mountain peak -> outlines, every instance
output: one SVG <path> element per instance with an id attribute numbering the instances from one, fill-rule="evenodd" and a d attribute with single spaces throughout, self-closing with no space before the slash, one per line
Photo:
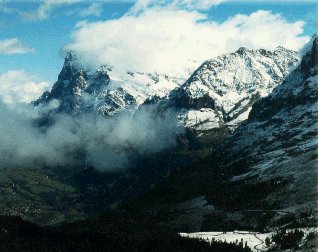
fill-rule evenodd
<path id="1" fill-rule="evenodd" d="M 249 50 L 245 47 L 240 47 L 236 52 L 240 54 L 247 53 L 245 52 L 249 52 Z"/>
<path id="2" fill-rule="evenodd" d="M 275 49 L 275 51 L 286 51 L 289 50 L 284 47 L 282 46 L 277 46 Z"/>
<path id="3" fill-rule="evenodd" d="M 77 58 L 76 54 L 72 51 L 68 51 L 66 54 L 65 59 L 66 62 L 72 61 L 77 59 Z"/>
<path id="4" fill-rule="evenodd" d="M 235 53 L 225 54 L 204 62 L 179 89 L 172 92 L 169 101 L 169 106 L 177 108 L 180 120 L 188 127 L 202 132 L 220 128 L 232 130 L 238 126 L 243 121 L 248 118 L 249 113 L 253 104 L 262 97 L 266 96 L 277 86 L 283 82 L 285 76 L 289 73 L 289 69 L 298 61 L 298 55 L 293 51 L 283 48 L 279 51 L 269 51 L 264 49 L 254 50 L 250 50 L 244 47 L 240 47 Z"/>

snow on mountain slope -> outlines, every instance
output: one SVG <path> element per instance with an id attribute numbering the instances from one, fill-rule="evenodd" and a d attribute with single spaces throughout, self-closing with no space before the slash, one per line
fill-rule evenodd
<path id="1" fill-rule="evenodd" d="M 298 60 L 297 54 L 293 51 L 278 47 L 275 51 L 257 50 L 249 50 L 243 47 L 231 54 L 226 54 L 205 62 L 194 72 L 188 80 L 186 74 L 179 76 L 169 76 L 161 74 L 137 73 L 138 72 L 118 73 L 115 68 L 104 66 L 100 67 L 96 72 L 83 70 L 75 54 L 71 52 L 67 54 L 62 70 L 58 76 L 58 80 L 53 86 L 51 92 L 45 92 L 35 104 L 45 103 L 57 98 L 60 104 L 58 110 L 75 115 L 82 112 L 92 112 L 110 116 L 122 111 L 135 112 L 141 104 L 157 103 L 165 108 L 170 107 L 177 109 L 179 123 L 189 129 L 193 130 L 200 136 L 201 132 L 214 131 L 207 141 L 213 142 L 217 139 L 221 139 L 248 117 L 252 105 L 256 101 L 270 93 L 272 89 L 281 83 L 285 75 L 289 74 L 289 69 L 295 66 Z"/>
<path id="2" fill-rule="evenodd" d="M 156 189 L 154 195 L 162 195 L 158 202 L 168 202 L 168 206 L 162 205 L 163 211 L 169 210 L 173 215 L 173 226 L 184 232 L 186 227 L 193 232 L 211 230 L 248 229 L 273 227 L 287 224 L 291 225 L 310 226 L 317 224 L 318 170 L 318 44 L 317 36 L 311 50 L 303 58 L 300 65 L 289 74 L 282 83 L 275 88 L 272 93 L 253 104 L 249 118 L 244 122 L 219 144 L 214 145 L 210 155 L 194 164 L 171 175 L 167 183 Z M 202 209 L 190 207 L 179 212 L 173 199 L 182 199 L 182 202 L 190 202 L 198 197 L 202 197 L 206 202 L 200 206 L 212 206 L 214 210 L 204 214 L 204 220 L 191 218 L 200 214 Z M 151 207 L 156 206 L 155 211 L 161 209 L 151 201 Z M 189 209 L 194 209 L 189 217 Z"/>
<path id="3" fill-rule="evenodd" d="M 278 85 L 282 82 L 284 77 L 288 74 L 290 69 L 295 66 L 298 60 L 297 54 L 293 51 L 279 47 L 272 52 L 261 49 L 259 50 L 249 50 L 245 48 L 240 48 L 234 53 L 222 55 L 216 58 L 204 62 L 181 87 L 171 93 L 169 102 L 171 106 L 178 108 L 180 120 L 187 126 L 199 131 L 209 130 L 213 128 L 218 128 L 225 125 L 231 130 L 237 127 L 242 121 L 246 120 L 252 105 L 262 97 L 266 96 Z"/>
<path id="4" fill-rule="evenodd" d="M 36 105 L 40 103 L 48 102 L 56 98 L 60 103 L 59 110 L 73 115 L 83 112 L 93 112 L 108 115 L 112 115 L 124 110 L 133 111 L 137 109 L 145 100 L 155 96 L 161 99 L 165 97 L 174 89 L 180 86 L 185 81 L 185 77 L 178 77 L 159 74 L 139 73 L 135 72 L 121 73 L 117 72 L 114 68 L 106 66 L 102 66 L 95 72 L 88 71 L 81 67 L 75 54 L 69 51 L 65 59 L 64 65 L 58 77 L 58 81 L 53 86 L 51 92 L 45 92 L 35 103 Z"/>
<path id="5" fill-rule="evenodd" d="M 309 210 L 316 209 L 317 203 L 317 184 L 318 130 L 318 37 L 313 40 L 312 49 L 304 56 L 300 64 L 286 79 L 282 84 L 275 88 L 271 94 L 254 104 L 248 119 L 238 128 L 234 132 L 220 147 L 224 154 L 222 167 L 223 171 L 232 171 L 231 182 L 229 186 L 233 192 L 232 198 L 243 200 L 244 191 L 248 192 L 252 188 L 256 188 L 259 184 L 264 192 L 270 189 L 265 195 L 258 195 L 259 199 L 249 199 L 254 205 L 261 206 L 285 208 L 291 211 L 300 208 Z M 267 190 L 265 185 L 270 186 Z"/>

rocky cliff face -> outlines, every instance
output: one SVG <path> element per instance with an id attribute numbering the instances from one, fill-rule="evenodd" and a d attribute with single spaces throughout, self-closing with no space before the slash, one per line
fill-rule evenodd
<path id="1" fill-rule="evenodd" d="M 74 53 L 70 52 L 66 56 L 64 64 L 57 81 L 53 86 L 51 92 L 45 92 L 39 100 L 35 102 L 35 105 L 49 102 L 54 99 L 59 100 L 59 106 L 58 111 L 75 115 L 81 113 L 86 112 L 107 115 L 113 115 L 123 111 L 135 111 L 145 100 L 155 96 L 161 99 L 166 98 L 170 91 L 180 86 L 186 80 L 183 78 L 173 77 L 159 74 L 135 73 L 131 72 L 123 73 L 116 72 L 112 67 L 106 66 L 102 66 L 95 71 L 89 71 L 82 67 L 79 61 Z"/>

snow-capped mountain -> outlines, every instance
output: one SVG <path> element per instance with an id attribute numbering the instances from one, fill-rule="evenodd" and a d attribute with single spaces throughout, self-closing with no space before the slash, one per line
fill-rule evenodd
<path id="1" fill-rule="evenodd" d="M 187 228 L 192 232 L 211 230 L 246 229 L 261 229 L 272 227 L 293 225 L 300 226 L 306 226 L 317 225 L 317 202 L 318 192 L 317 188 L 318 160 L 318 47 L 318 37 L 315 37 L 311 48 L 301 60 L 301 64 L 286 77 L 282 84 L 278 86 L 267 96 L 254 103 L 248 119 L 244 122 L 219 144 L 215 145 L 211 154 L 205 158 L 183 169 L 178 170 L 170 176 L 164 185 L 155 189 L 148 199 L 161 195 L 157 201 L 150 201 L 147 206 L 149 212 L 169 212 L 173 217 L 170 223 L 178 230 L 183 230 Z"/>
<path id="2" fill-rule="evenodd" d="M 180 121 L 189 128 L 195 129 L 197 131 L 204 131 L 222 127 L 226 127 L 232 130 L 238 126 L 242 121 L 246 120 L 253 104 L 262 97 L 266 96 L 278 85 L 283 81 L 283 79 L 296 64 L 298 60 L 297 53 L 278 46 L 275 51 L 257 50 L 249 50 L 245 48 L 240 48 L 236 52 L 219 56 L 219 57 L 207 61 L 202 64 L 182 86 L 172 92 L 169 101 L 170 105 L 178 108 Z"/>
<path id="3" fill-rule="evenodd" d="M 304 56 L 299 67 L 288 76 L 283 84 L 274 89 L 270 95 L 256 103 L 251 112 L 249 120 L 241 127 L 236 131 L 232 138 L 235 142 L 233 149 L 233 153 L 247 153 L 249 158 L 250 166 L 247 172 L 236 177 L 231 180 L 239 180 L 248 178 L 258 175 L 258 180 L 266 179 L 277 176 L 290 177 L 293 182 L 293 187 L 298 190 L 293 194 L 288 195 L 287 199 L 292 199 L 292 203 L 314 201 L 317 196 L 315 174 L 317 174 L 318 122 L 318 36 L 313 41 L 312 49 Z M 231 157 L 232 162 L 236 162 L 239 155 Z M 275 175 L 272 173 L 275 169 Z M 311 194 L 307 199 L 305 195 L 309 196 Z"/>
<path id="4" fill-rule="evenodd" d="M 113 116 L 119 113 L 132 113 L 142 111 L 141 107 L 149 104 L 156 105 L 158 110 L 154 109 L 154 115 L 157 110 L 159 115 L 166 110 L 176 112 L 177 120 L 186 130 L 176 138 L 177 147 L 186 150 L 197 150 L 205 147 L 208 152 L 211 146 L 220 142 L 232 132 L 242 121 L 246 120 L 253 104 L 262 97 L 268 95 L 283 79 L 298 62 L 298 55 L 293 51 L 278 47 L 274 52 L 263 50 L 249 50 L 243 47 L 233 53 L 223 55 L 205 62 L 187 79 L 183 76 L 169 76 L 161 74 L 157 74 L 130 72 L 118 72 L 115 67 L 101 66 L 95 71 L 85 69 L 75 54 L 71 52 L 67 54 L 64 64 L 57 81 L 50 92 L 45 92 L 34 104 L 49 103 L 54 100 L 58 101 L 57 111 L 75 115 L 83 113 L 93 113 L 108 116 Z M 47 122 L 46 118 L 40 122 Z"/>
<path id="5" fill-rule="evenodd" d="M 271 94 L 255 103 L 252 108 L 248 119 L 234 131 L 234 133 L 219 146 L 214 158 L 218 157 L 218 166 L 226 178 L 227 182 L 225 186 L 229 194 L 227 204 L 245 209 L 285 209 L 285 213 L 297 215 L 306 212 L 301 218 L 312 216 L 317 207 L 317 161 L 318 137 L 318 37 L 314 37 L 311 49 L 303 57 L 300 65 L 286 77 L 283 83 L 275 88 Z"/>
<path id="6" fill-rule="evenodd" d="M 122 111 L 136 111 L 141 104 L 157 103 L 161 106 L 175 108 L 178 113 L 179 122 L 186 127 L 200 133 L 210 130 L 220 129 L 227 132 L 235 128 L 248 117 L 252 104 L 260 98 L 269 94 L 273 88 L 280 84 L 285 76 L 298 60 L 297 54 L 293 51 L 278 47 L 275 51 L 257 50 L 249 50 L 245 48 L 241 48 L 234 53 L 222 55 L 214 59 L 204 62 L 190 77 L 187 81 L 188 76 L 181 76 L 132 72 L 122 73 L 116 72 L 115 68 L 103 66 L 96 71 L 88 71 L 81 67 L 79 61 L 74 53 L 70 52 L 66 56 L 63 68 L 58 77 L 58 81 L 54 84 L 51 92 L 46 92 L 34 104 L 45 103 L 57 98 L 60 104 L 59 110 L 67 113 L 76 114 L 83 112 L 92 112 L 107 115 L 113 115 Z"/>
<path id="7" fill-rule="evenodd" d="M 228 132 L 222 136 L 224 141 L 215 145 L 208 157 L 198 152 L 174 151 L 157 155 L 142 162 L 130 175 L 106 177 L 101 183 L 98 179 L 96 187 L 101 188 L 105 208 L 134 196 L 151 188 L 155 188 L 156 197 L 151 197 L 150 206 L 156 214 L 160 212 L 161 197 L 169 197 L 169 201 L 173 206 L 173 214 L 180 223 L 180 211 L 186 214 L 185 219 L 201 226 L 206 215 L 214 209 L 225 211 L 226 215 L 234 218 L 229 220 L 245 224 L 252 219 L 243 215 L 254 211 L 273 214 L 269 218 L 277 220 L 288 214 L 305 213 L 312 217 L 311 212 L 316 209 L 317 187 L 317 162 L 318 134 L 317 111 L 318 38 L 297 67 L 298 57 L 295 52 L 280 47 L 273 51 L 240 49 L 234 53 L 226 54 L 205 62 L 186 80 L 180 77 L 141 73 L 117 73 L 114 67 L 103 66 L 95 71 L 89 71 L 82 68 L 73 52 L 68 54 L 61 72 L 51 91 L 43 94 L 35 104 L 46 103 L 54 99 L 60 101 L 58 110 L 75 115 L 84 112 L 98 113 L 109 116 L 124 111 L 137 111 L 140 105 L 152 103 L 156 104 L 161 108 L 173 108 L 177 110 L 180 122 L 193 131 L 199 133 L 218 130 L 233 131 L 232 135 L 224 139 Z M 251 227 L 255 221 L 263 221 L 263 216 L 250 222 Z M 168 181 L 160 188 L 162 176 Z M 185 201 L 180 210 L 177 202 Z M 79 188 L 83 187 L 83 181 L 79 179 Z M 156 178 L 150 179 L 149 173 Z M 159 197 L 159 203 L 153 204 Z M 86 187 L 92 188 L 89 182 Z M 201 215 L 196 215 L 197 209 Z"/>
<path id="8" fill-rule="evenodd" d="M 154 74 L 133 72 L 122 73 L 117 71 L 113 68 L 108 66 L 102 66 L 96 71 L 89 71 L 82 67 L 74 53 L 69 52 L 65 59 L 64 65 L 58 77 L 58 81 L 53 86 L 51 92 L 46 92 L 34 103 L 36 104 L 48 102 L 54 99 L 58 100 L 60 104 L 58 110 L 75 115 L 82 112 L 92 112 L 107 115 L 112 115 L 124 110 L 133 111 L 137 109 L 144 101 L 150 97 L 157 97 L 160 99 L 167 97 L 170 91 L 180 86 L 185 81 L 184 77 L 169 76 L 155 73 Z"/>

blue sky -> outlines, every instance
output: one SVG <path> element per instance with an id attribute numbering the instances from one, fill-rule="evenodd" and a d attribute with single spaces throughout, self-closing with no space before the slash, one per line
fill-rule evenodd
<path id="1" fill-rule="evenodd" d="M 246 42 L 246 47 L 257 47 L 257 32 L 262 33 L 268 41 L 261 41 L 260 47 L 273 47 L 278 45 L 280 35 L 283 46 L 291 45 L 292 49 L 297 49 L 310 36 L 314 34 L 317 28 L 317 6 L 314 1 L 241 1 L 235 0 L 229 1 L 213 0 L 209 1 L 201 0 L 195 1 L 191 0 L 133 1 L 80 1 L 76 0 L 12 1 L 0 0 L 0 76 L 12 71 L 25 74 L 31 83 L 49 83 L 42 86 L 47 88 L 54 83 L 63 63 L 63 52 L 65 47 L 77 50 L 87 56 L 87 63 L 96 60 L 97 65 L 101 63 L 117 64 L 128 68 L 139 64 L 140 68 L 147 67 L 153 58 L 156 64 L 148 71 L 175 71 L 174 67 L 166 66 L 167 58 L 166 54 L 171 56 L 171 48 L 182 48 L 174 56 L 181 59 L 173 61 L 174 65 L 183 66 L 184 62 L 193 55 L 194 59 L 199 61 L 231 50 L 242 45 Z M 142 27 L 146 32 L 158 29 L 158 33 L 150 33 L 149 38 L 145 38 L 145 34 L 136 35 L 136 27 Z M 205 53 L 195 50 L 196 43 L 204 50 L 213 46 L 219 50 L 205 50 Z M 164 40 L 168 36 L 177 33 L 184 29 L 176 39 Z M 162 55 L 150 54 L 147 50 L 154 51 L 162 47 Z M 11 83 L 7 82 L 7 90 L 12 85 L 21 85 L 12 77 Z M 95 46 L 92 51 L 87 43 L 93 36 L 95 40 L 90 43 Z M 277 29 L 276 33 L 271 34 L 271 30 L 265 27 L 271 25 Z M 240 31 L 243 38 L 235 44 L 234 36 L 240 37 Z M 218 47 L 218 43 L 223 44 L 225 40 L 228 47 Z M 253 22 L 260 28 L 253 31 Z M 189 25 L 189 34 L 186 34 L 186 26 Z M 193 39 L 191 34 L 203 39 Z M 178 45 L 179 38 L 185 38 Z M 204 29 L 209 29 L 210 33 L 205 33 Z M 167 28 L 171 22 L 173 28 Z M 106 23 L 107 19 L 115 22 Z M 248 37 L 255 37 L 251 42 Z M 115 33 L 117 38 L 111 38 Z M 127 15 L 131 18 L 122 18 Z M 187 53 L 187 58 L 182 56 Z M 258 12 L 264 10 L 269 12 Z M 232 19 L 231 23 L 226 21 Z"/>
<path id="2" fill-rule="evenodd" d="M 78 14 L 68 14 L 67 12 L 75 8 L 82 8 L 84 9 L 91 4 L 84 3 L 82 4 L 62 5 L 53 10 L 48 18 L 43 20 L 42 19 L 29 21 L 20 17 L 18 13 L 7 14 L 0 11 L 1 19 L 1 27 L 0 40 L 12 38 L 18 38 L 27 46 L 35 49 L 33 53 L 19 54 L 0 55 L 0 73 L 13 69 L 23 69 L 40 77 L 51 82 L 55 80 L 63 64 L 63 59 L 60 52 L 64 45 L 68 43 L 72 32 L 77 22 L 83 20 L 95 21 L 115 18 L 123 14 L 131 7 L 132 3 L 106 3 L 102 5 L 102 11 L 98 17 L 92 15 L 83 17 Z M 26 4 L 25 2 L 17 3 L 12 3 L 8 2 L 7 6 L 18 10 L 29 11 L 34 11 L 40 4 L 34 2 Z"/>

